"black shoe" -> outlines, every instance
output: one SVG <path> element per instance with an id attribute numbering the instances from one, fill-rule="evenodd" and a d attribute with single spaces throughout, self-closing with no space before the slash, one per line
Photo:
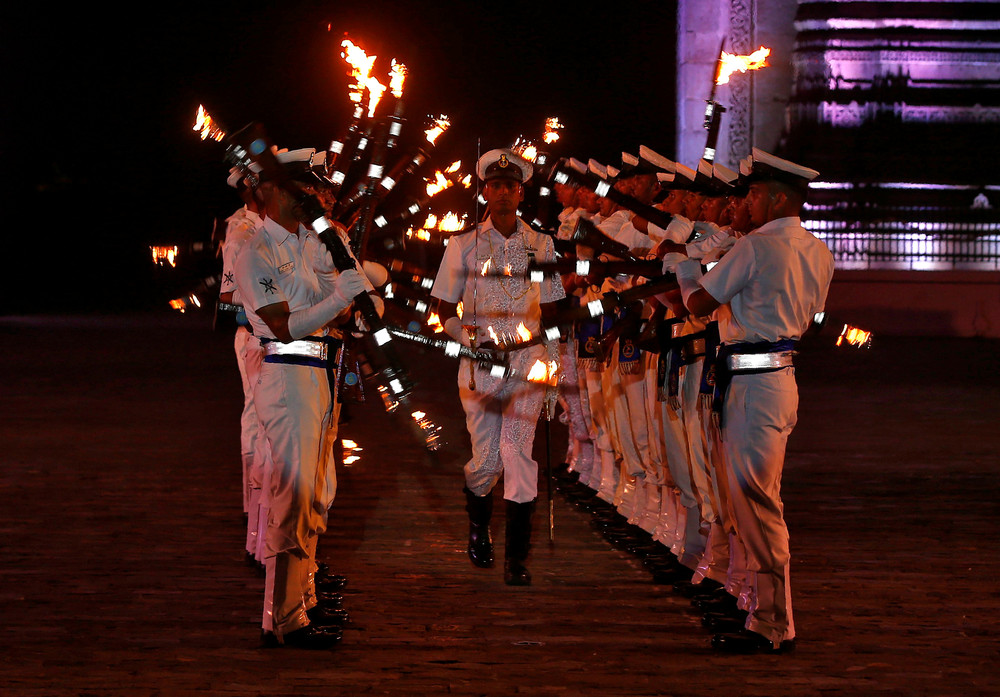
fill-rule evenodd
<path id="1" fill-rule="evenodd" d="M 704 612 L 715 612 L 727 614 L 733 614 L 739 610 L 736 597 L 726 593 L 707 598 L 694 598 L 691 602 L 692 606 Z"/>
<path id="2" fill-rule="evenodd" d="M 755 632 L 744 630 L 742 632 L 722 634 L 718 634 L 713 637 L 711 644 L 713 649 L 726 653 L 750 654 L 759 653 L 771 653 L 775 654 L 792 652 L 795 647 L 795 639 L 782 641 L 779 645 L 774 645 L 769 639 Z"/>
<path id="3" fill-rule="evenodd" d="M 702 617 L 701 622 L 703 627 L 715 633 L 740 633 L 745 627 L 747 613 L 743 612 L 742 615 L 737 614 L 717 613 L 707 613 Z"/>
<path id="4" fill-rule="evenodd" d="M 342 639 L 342 631 L 337 627 L 321 627 L 309 625 L 301 629 L 288 633 L 280 640 L 272 632 L 263 632 L 262 637 L 262 647 L 269 648 L 285 647 L 318 650 L 334 648 Z"/>
<path id="5" fill-rule="evenodd" d="M 335 574 L 323 575 L 315 574 L 315 587 L 318 592 L 327 592 L 334 593 L 339 591 L 346 587 L 348 580 L 345 576 Z"/>
<path id="6" fill-rule="evenodd" d="M 464 491 L 466 498 L 466 510 L 469 516 L 470 525 L 467 552 L 470 559 L 474 565 L 480 568 L 490 568 L 494 566 L 494 550 L 489 526 L 492 515 L 493 500 L 492 493 L 481 497 L 474 494 L 466 487 Z"/>
<path id="7" fill-rule="evenodd" d="M 339 626 L 349 622 L 349 613 L 345 610 L 341 608 L 335 608 L 322 605 L 316 605 L 305 613 L 309 618 L 311 623 L 320 626 Z"/>
<path id="8" fill-rule="evenodd" d="M 531 575 L 527 568 L 519 561 L 513 560 L 505 560 L 504 573 L 504 580 L 506 585 L 515 586 L 531 586 Z"/>
<path id="9" fill-rule="evenodd" d="M 694 583 L 678 584 L 674 586 L 674 592 L 689 598 L 716 596 L 719 591 L 725 592 L 722 584 L 711 579 L 705 578 L 698 583 Z"/>
<path id="10" fill-rule="evenodd" d="M 343 605 L 343 596 L 339 593 L 322 592 L 320 591 L 316 593 L 317 604 L 330 608 L 341 608 Z"/>

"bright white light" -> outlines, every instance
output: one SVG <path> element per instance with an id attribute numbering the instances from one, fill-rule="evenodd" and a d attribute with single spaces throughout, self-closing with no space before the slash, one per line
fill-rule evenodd
<path id="1" fill-rule="evenodd" d="M 374 337 L 378 345 L 381 346 L 389 342 L 391 339 L 388 329 L 383 328 L 374 333 Z"/>
<path id="2" fill-rule="evenodd" d="M 539 188 L 539 196 L 542 197 L 546 197 L 550 195 L 552 190 L 548 187 L 543 186 Z"/>
<path id="3" fill-rule="evenodd" d="M 399 394 L 403 392 L 403 388 L 401 382 L 397 379 L 392 379 L 389 384 L 394 393 Z"/>
<path id="4" fill-rule="evenodd" d="M 320 233 L 330 228 L 331 227 L 329 223 L 325 218 L 321 216 L 312 222 L 312 227 L 316 233 Z"/>
<path id="5" fill-rule="evenodd" d="M 368 177 L 371 178 L 376 179 L 382 176 L 383 170 L 383 166 L 375 164 L 371 164 L 368 171 Z"/>
<path id="6" fill-rule="evenodd" d="M 433 283 L 434 283 L 433 279 L 427 278 L 422 278 L 420 284 L 421 287 L 425 289 L 429 289 L 433 287 Z"/>
<path id="7" fill-rule="evenodd" d="M 448 341 L 444 348 L 446 355 L 450 357 L 458 357 L 460 353 L 461 345 L 457 342 L 452 341 Z"/>
<path id="8" fill-rule="evenodd" d="M 427 302 L 421 301 L 417 301 L 415 305 L 415 309 L 420 313 L 424 313 L 428 308 Z"/>
<path id="9" fill-rule="evenodd" d="M 597 299 L 596 300 L 590 301 L 587 305 L 589 313 L 591 317 L 596 317 L 604 314 L 604 308 L 601 300 Z"/>
<path id="10" fill-rule="evenodd" d="M 331 143 L 330 150 L 332 152 L 335 154 L 341 154 L 344 146 L 342 142 L 336 140 Z"/>
<path id="11" fill-rule="evenodd" d="M 416 203 L 413 203 L 408 209 L 408 211 L 412 214 L 416 214 L 420 209 L 420 205 Z"/>
<path id="12" fill-rule="evenodd" d="M 578 260 L 576 264 L 576 274 L 582 276 L 586 276 L 590 274 L 591 264 L 589 260 Z"/>
<path id="13" fill-rule="evenodd" d="M 380 215 L 375 218 L 375 222 L 377 226 L 381 228 L 386 226 L 389 223 L 383 215 Z"/>
<path id="14" fill-rule="evenodd" d="M 336 171 L 332 174 L 331 179 L 335 184 L 340 185 L 345 181 L 346 175 L 344 172 Z"/>
<path id="15" fill-rule="evenodd" d="M 607 195 L 611 188 L 611 185 L 606 181 L 602 181 L 596 185 L 595 191 L 599 197 L 603 197 Z"/>
<path id="16" fill-rule="evenodd" d="M 569 180 L 569 176 L 564 172 L 560 171 L 555 174 L 554 181 L 561 184 L 566 184 Z"/>
<path id="17" fill-rule="evenodd" d="M 545 338 L 550 341 L 554 341 L 560 337 L 560 331 L 558 327 L 550 327 L 544 330 Z"/>
<path id="18" fill-rule="evenodd" d="M 504 377 L 505 369 L 502 365 L 493 364 L 490 369 L 490 374 L 492 377 L 499 378 Z"/>
<path id="19" fill-rule="evenodd" d="M 384 177 L 380 185 L 387 191 L 391 191 L 394 186 L 396 182 L 390 177 Z"/>
<path id="20" fill-rule="evenodd" d="M 390 125 L 390 135 L 394 136 L 399 136 L 401 132 L 402 126 L 401 122 L 395 121 Z"/>
<path id="21" fill-rule="evenodd" d="M 542 283 L 544 280 L 544 273 L 540 270 L 531 270 L 529 273 L 529 278 L 530 282 L 535 283 Z"/>

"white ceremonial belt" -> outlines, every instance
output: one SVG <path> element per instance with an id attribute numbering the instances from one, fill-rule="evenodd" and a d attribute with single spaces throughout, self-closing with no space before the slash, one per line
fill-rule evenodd
<path id="1" fill-rule="evenodd" d="M 275 341 L 269 341 L 263 345 L 265 356 L 277 355 L 282 356 L 297 356 L 313 358 L 321 360 L 327 360 L 328 354 L 328 346 L 326 342 L 319 341 L 298 340 L 287 343 Z"/>
<path id="2" fill-rule="evenodd" d="M 730 372 L 735 373 L 746 371 L 775 370 L 793 366 L 793 358 L 794 352 L 790 351 L 785 352 L 732 354 L 728 356 L 727 365 Z"/>

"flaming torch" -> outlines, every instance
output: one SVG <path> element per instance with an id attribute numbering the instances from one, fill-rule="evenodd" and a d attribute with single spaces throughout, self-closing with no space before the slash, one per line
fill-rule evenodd
<path id="1" fill-rule="evenodd" d="M 725 42 L 725 37 L 720 46 L 717 72 L 711 88 L 710 96 L 707 102 L 705 116 L 704 127 L 708 132 L 703 159 L 709 162 L 714 162 L 715 155 L 722 115 L 727 109 L 714 100 L 716 89 L 719 85 L 728 84 L 731 74 L 738 71 L 744 73 L 750 70 L 758 70 L 767 66 L 766 59 L 770 53 L 770 49 L 763 47 L 749 55 L 736 55 L 727 53 L 723 49 Z"/>
<path id="2" fill-rule="evenodd" d="M 211 139 L 215 141 L 221 142 L 227 135 L 225 131 L 211 116 L 204 106 L 199 104 L 195 122 L 192 130 L 200 132 L 200 136 L 202 140 Z"/>

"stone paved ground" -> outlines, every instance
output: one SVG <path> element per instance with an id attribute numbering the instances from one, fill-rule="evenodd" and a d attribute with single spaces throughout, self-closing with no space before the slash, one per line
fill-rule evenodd
<path id="1" fill-rule="evenodd" d="M 92 695 L 719 695 L 995 695 L 1000 683 L 1000 448 L 998 342 L 882 339 L 870 353 L 858 356 L 816 344 L 799 361 L 802 404 L 784 475 L 784 496 L 792 540 L 798 650 L 782 657 L 725 657 L 712 654 L 697 617 L 668 587 L 653 585 L 637 560 L 607 545 L 579 511 L 557 498 L 555 545 L 541 540 L 533 554 L 534 586 L 518 590 L 503 586 L 500 570 L 473 570 L 463 552 L 465 521 L 460 494 L 464 438 L 451 365 L 434 356 L 407 356 L 422 381 L 421 400 L 444 426 L 450 445 L 431 459 L 376 404 L 355 408 L 341 432 L 363 446 L 362 460 L 340 471 L 340 490 L 320 555 L 352 579 L 345 601 L 354 621 L 333 653 L 257 648 L 262 581 L 242 562 L 237 439 L 239 383 L 228 340 L 207 330 L 205 318 L 162 315 L 103 318 L 0 318 L 3 344 L 0 468 L 4 513 L 0 518 L 0 693 L 7 696 Z"/>

